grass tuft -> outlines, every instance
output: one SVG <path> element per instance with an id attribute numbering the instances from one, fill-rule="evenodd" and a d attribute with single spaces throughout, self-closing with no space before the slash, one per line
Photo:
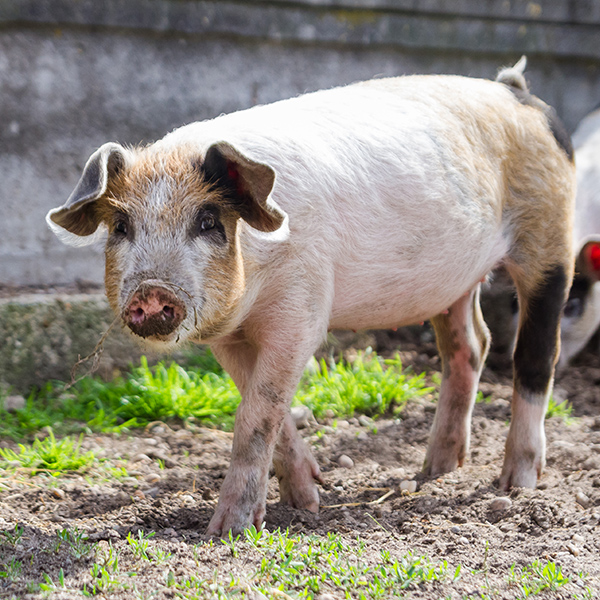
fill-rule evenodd
<path id="1" fill-rule="evenodd" d="M 71 471 L 83 471 L 93 464 L 96 455 L 91 451 L 82 454 L 81 449 L 83 434 L 79 437 L 78 443 L 68 437 L 58 441 L 55 438 L 53 431 L 49 428 L 47 437 L 42 440 L 36 439 L 30 447 L 20 443 L 18 453 L 10 449 L 0 449 L 0 468 L 8 470 L 14 469 L 27 470 L 33 475 L 44 472 L 54 475 Z"/>
<path id="2" fill-rule="evenodd" d="M 573 408 L 570 402 L 567 400 L 557 403 L 555 400 L 553 395 L 551 395 L 549 401 L 546 413 L 545 418 L 559 417 L 568 425 L 573 423 L 576 419 L 572 415 Z"/>
<path id="3" fill-rule="evenodd" d="M 305 373 L 294 402 L 309 406 L 317 418 L 325 415 L 326 411 L 330 410 L 340 417 L 352 416 L 356 413 L 372 416 L 380 416 L 392 410 L 395 414 L 399 414 L 410 399 L 430 393 L 433 389 L 425 385 L 424 374 L 410 375 L 404 372 L 399 357 L 384 361 L 373 352 L 360 353 L 351 363 L 343 359 L 336 363 L 328 366 L 325 360 L 321 360 L 316 371 Z"/>

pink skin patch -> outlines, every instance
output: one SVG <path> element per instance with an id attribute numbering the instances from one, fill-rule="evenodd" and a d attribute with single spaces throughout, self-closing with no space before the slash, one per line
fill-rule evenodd
<path id="1" fill-rule="evenodd" d="M 236 191 L 240 196 L 244 195 L 244 191 L 242 183 L 243 183 L 239 173 L 234 163 L 230 161 L 227 164 L 228 177 L 235 183 L 236 187 Z"/>
<path id="2" fill-rule="evenodd" d="M 173 330 L 184 320 L 186 313 L 185 308 L 182 303 L 171 291 L 158 286 L 149 288 L 142 288 L 135 293 L 126 311 L 125 316 L 127 323 L 134 332 L 145 337 L 156 334 L 166 334 L 169 330 Z"/>

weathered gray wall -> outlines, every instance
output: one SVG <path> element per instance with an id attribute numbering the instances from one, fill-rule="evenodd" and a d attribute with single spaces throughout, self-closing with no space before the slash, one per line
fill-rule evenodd
<path id="1" fill-rule="evenodd" d="M 417 72 L 430 73 L 444 72 L 493 77 L 499 65 L 511 63 L 523 53 L 529 54 L 528 76 L 535 92 L 556 107 L 570 128 L 600 100 L 600 3 L 589 0 L 551 0 L 536 2 L 517 0 L 273 0 L 258 2 L 173 0 L 1 0 L 0 9 L 0 284 L 29 285 L 72 283 L 77 280 L 101 282 L 102 262 L 98 249 L 74 249 L 61 245 L 45 227 L 44 214 L 67 198 L 89 154 L 105 140 L 129 143 L 154 140 L 179 124 L 320 88 L 377 76 Z"/>

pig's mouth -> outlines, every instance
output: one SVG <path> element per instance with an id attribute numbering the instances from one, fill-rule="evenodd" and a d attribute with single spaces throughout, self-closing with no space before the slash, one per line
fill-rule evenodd
<path id="1" fill-rule="evenodd" d="M 179 330 L 187 315 L 186 304 L 178 297 L 173 288 L 179 287 L 170 283 L 157 280 L 147 280 L 140 284 L 130 296 L 121 315 L 124 322 L 134 334 L 150 341 L 177 342 L 179 338 Z"/>

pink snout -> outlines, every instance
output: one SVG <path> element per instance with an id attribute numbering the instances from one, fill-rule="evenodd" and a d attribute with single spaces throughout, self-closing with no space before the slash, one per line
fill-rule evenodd
<path id="1" fill-rule="evenodd" d="M 136 291 L 124 313 L 123 317 L 127 325 L 135 334 L 145 338 L 155 336 L 165 336 L 174 332 L 184 319 L 186 315 L 185 305 L 174 293 L 167 289 L 159 286 L 146 287 L 142 286 Z"/>

